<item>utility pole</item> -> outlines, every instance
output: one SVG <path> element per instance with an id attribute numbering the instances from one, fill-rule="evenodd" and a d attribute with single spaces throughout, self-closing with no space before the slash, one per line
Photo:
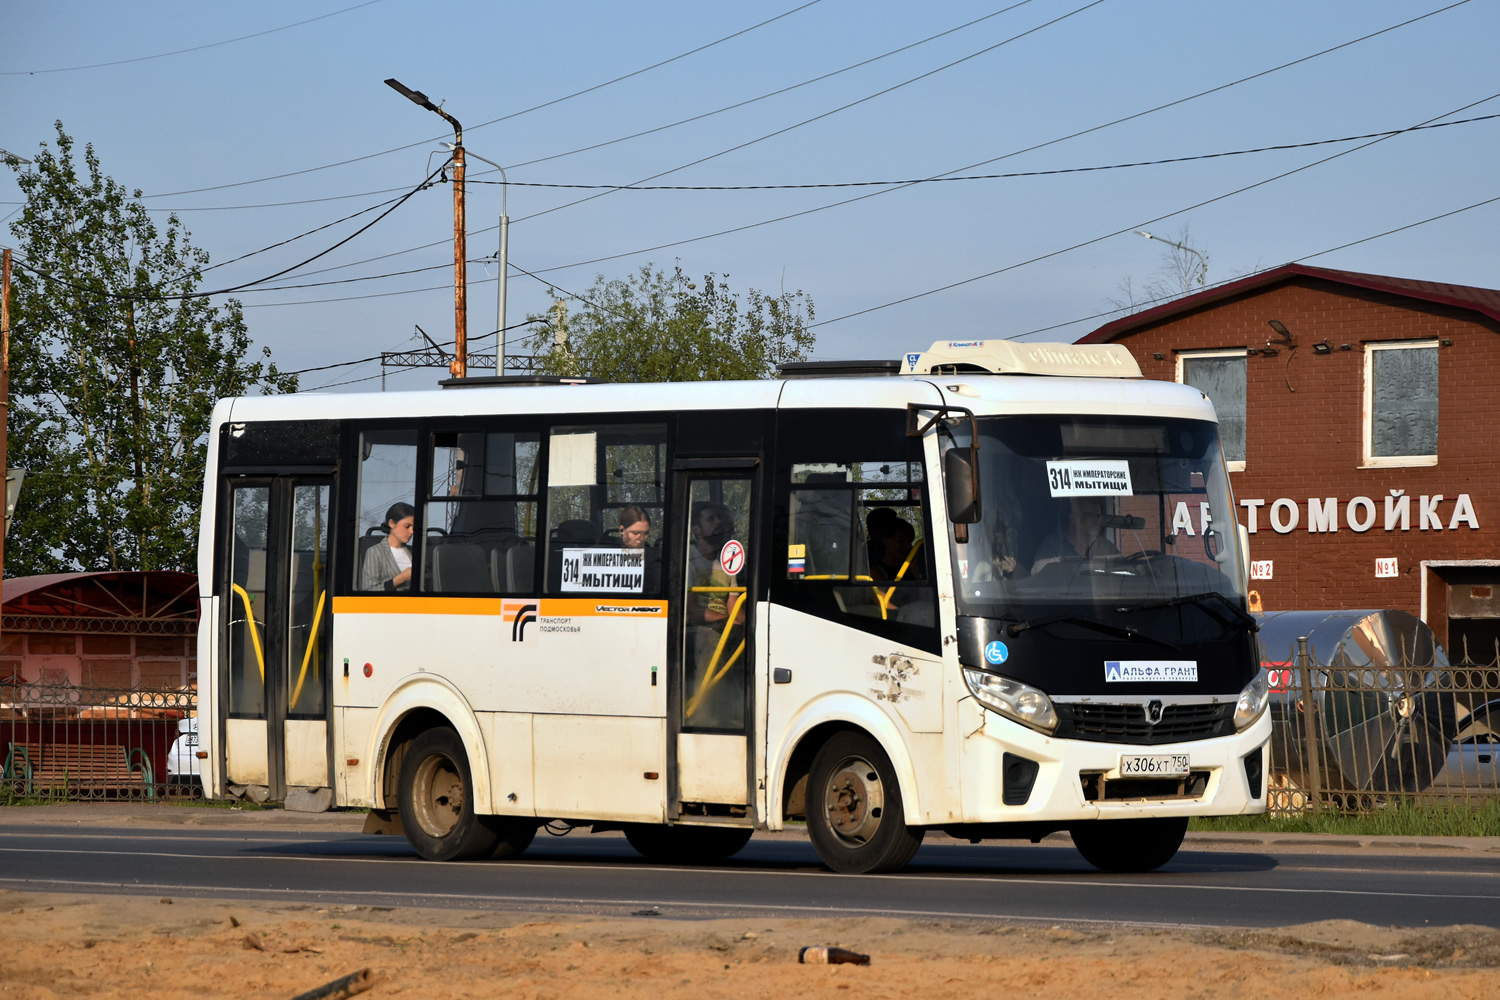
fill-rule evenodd
<path id="1" fill-rule="evenodd" d="M 9 305 L 11 281 L 12 251 L 7 248 L 0 257 L 0 483 L 6 483 L 6 495 L 0 497 L 0 558 L 0 580 L 3 580 L 5 534 L 8 527 L 8 415 L 9 393 L 10 315 Z"/>
<path id="2" fill-rule="evenodd" d="M 507 352 L 507 333 L 506 329 L 508 260 L 508 217 L 503 206 L 499 222 L 499 251 L 498 262 L 497 319 L 496 376 L 504 375 Z"/>
<path id="3" fill-rule="evenodd" d="M 407 88 L 394 78 L 384 80 L 387 85 L 418 105 L 441 116 L 453 126 L 455 139 L 452 149 L 454 172 L 453 186 L 454 202 L 455 355 L 449 370 L 455 378 L 466 378 L 467 358 L 466 269 L 465 170 L 465 153 L 462 142 L 462 127 L 458 120 L 433 103 L 424 93 Z"/>
<path id="4" fill-rule="evenodd" d="M 501 173 L 502 199 L 502 209 L 499 219 L 498 280 L 497 285 L 497 321 L 496 376 L 503 376 L 507 357 L 506 332 L 508 260 L 508 178 L 503 166 L 475 153 L 469 153 L 475 158 L 496 168 Z"/>

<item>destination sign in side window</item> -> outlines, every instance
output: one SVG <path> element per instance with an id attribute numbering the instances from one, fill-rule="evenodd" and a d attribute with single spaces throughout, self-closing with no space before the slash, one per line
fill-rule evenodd
<path id="1" fill-rule="evenodd" d="M 644 587 L 646 550 L 617 548 L 570 548 L 563 548 L 561 559 L 562 571 L 560 588 L 562 592 L 622 592 L 643 593 Z"/>

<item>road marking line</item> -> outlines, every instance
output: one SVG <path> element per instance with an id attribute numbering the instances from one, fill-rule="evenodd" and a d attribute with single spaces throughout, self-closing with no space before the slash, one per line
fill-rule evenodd
<path id="1" fill-rule="evenodd" d="M 1170 872 L 1151 882 L 1058 878 L 1015 878 L 1002 875 L 982 875 L 963 877 L 917 874 L 854 875 L 816 871 L 782 871 L 741 868 L 682 868 L 641 865 L 596 865 L 581 863 L 528 862 L 521 860 L 510 864 L 529 869 L 575 871 L 681 872 L 685 874 L 748 875 L 761 878 L 769 876 L 880 880 L 919 880 L 923 883 L 992 881 L 1006 885 L 1024 885 L 1109 888 L 1196 890 L 1222 892 L 1269 893 L 1467 900 L 1500 900 L 1500 895 L 1479 893 L 1428 893 L 1396 891 L 1200 884 L 1168 881 Z M 375 858 L 300 857 L 293 855 L 220 855 L 161 852 L 101 851 L 48 848 L 0 848 L 0 853 L 141 857 L 155 857 L 179 860 L 256 861 L 286 861 L 323 864 L 338 862 L 357 864 L 433 864 L 419 858 Z M 443 868 L 480 867 L 495 870 L 494 862 L 445 862 Z"/>

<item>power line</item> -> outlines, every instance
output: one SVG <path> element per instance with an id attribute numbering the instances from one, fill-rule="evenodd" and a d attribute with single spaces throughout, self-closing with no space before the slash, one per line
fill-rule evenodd
<path id="1" fill-rule="evenodd" d="M 946 291 L 1082 248 L 1156 223 L 1266 185 L 1388 140 L 1389 135 L 1340 152 L 1196 203 L 1067 247 L 1053 251 L 1007 266 L 883 303 L 810 324 L 809 328 L 824 326 Z M 1427 120 L 1434 121 L 1500 97 L 1498 93 Z"/>
<path id="2" fill-rule="evenodd" d="M 279 242 L 204 268 L 204 272 L 220 267 L 228 265 L 288 244 L 352 219 L 389 204 L 398 199 L 391 199 L 365 208 L 346 216 Z"/>
<path id="3" fill-rule="evenodd" d="M 1025 178 L 1122 169 L 1190 162 L 1276 151 L 1281 151 L 1391 136 L 1421 129 L 1434 129 L 1500 118 L 1500 113 L 1455 121 L 1341 137 L 1183 156 L 1100 165 L 990 174 L 948 175 L 919 178 L 831 182 L 735 185 L 663 185 L 508 182 L 511 187 L 637 191 L 758 191 L 830 189 Z M 472 180 L 468 183 L 500 185 L 501 181 Z"/>
<path id="4" fill-rule="evenodd" d="M 797 83 L 703 113 L 621 137 L 595 143 L 570 150 L 508 165 L 512 170 L 603 148 L 709 118 L 781 95 L 871 64 L 981 23 L 1034 1 L 1020 0 L 1015 3 L 936 34 Z"/>
<path id="5" fill-rule="evenodd" d="M 49 69 L 14 71 L 0 71 L 0 75 L 18 76 L 23 75 L 31 76 L 108 67 L 136 63 L 214 48 L 264 36 L 298 27 L 336 16 L 381 2 L 381 0 L 367 0 L 362 3 L 333 12 L 286 25 L 224 40 L 156 54 L 98 63 Z"/>
<path id="6" fill-rule="evenodd" d="M 1409 26 L 1466 4 L 1471 0 L 1457 0 L 1442 7 L 1240 78 L 1118 118 L 994 157 L 932 175 L 936 179 L 985 166 L 1109 128 L 1193 101 L 1276 73 Z M 814 214 L 903 190 L 911 184 L 902 184 L 838 201 L 700 235 L 646 247 L 538 269 L 533 276 L 647 254 L 746 231 Z M 282 303 L 247 304 L 247 308 L 328 303 L 435 291 L 447 286 L 432 286 L 417 289 Z M 311 273 L 320 273 L 382 260 L 443 245 L 445 241 L 436 241 Z M 490 226 L 468 232 L 470 237 L 492 231 L 499 227 Z"/>
<path id="7" fill-rule="evenodd" d="M 218 206 L 190 206 L 147 208 L 147 212 L 168 213 L 226 211 L 234 211 L 298 206 L 362 198 L 405 190 L 404 186 L 369 191 L 314 198 L 300 199 L 276 202 Z"/>
<path id="8" fill-rule="evenodd" d="M 307 259 L 259 280 L 206 292 L 196 292 L 179 295 L 141 295 L 99 291 L 74 284 L 49 274 L 23 261 L 16 261 L 20 266 L 48 281 L 81 291 L 111 299 L 143 301 L 156 300 L 182 300 L 196 298 L 204 298 L 246 290 L 254 286 L 289 273 L 328 254 L 356 238 L 380 222 L 417 193 L 427 188 L 431 179 L 446 168 L 446 162 L 405 195 L 396 200 L 377 217 L 348 236 Z"/>
<path id="9" fill-rule="evenodd" d="M 1252 74 L 1131 114 L 991 158 L 948 170 L 932 176 L 941 177 L 975 169 L 1054 145 L 1175 107 L 1267 76 L 1400 29 L 1466 4 L 1470 0 L 1458 0 L 1445 6 Z M 893 187 L 782 215 L 693 237 L 540 269 L 537 273 L 543 274 L 635 256 L 686 245 L 790 220 L 903 190 L 908 184 Z M 343 266 L 351 266 L 442 245 L 439 241 Z M 470 232 L 471 237 L 498 228 L 493 226 Z M 337 299 L 312 300 L 312 302 L 341 301 Z"/>
<path id="10" fill-rule="evenodd" d="M 965 29 L 1034 1 L 1020 0 L 1013 4 L 928 37 L 804 81 L 707 112 L 625 136 L 566 151 L 508 165 L 510 169 L 534 165 L 605 147 L 698 121 L 775 97 L 865 66 Z M 402 188 L 391 188 L 367 192 L 278 202 L 228 206 L 199 206 L 170 209 L 147 209 L 156 212 L 221 211 L 295 206 L 390 193 Z M 494 170 L 483 170 L 478 173 L 494 173 Z M 470 183 L 479 183 L 471 176 Z"/>
<path id="11" fill-rule="evenodd" d="M 1288 263 L 1296 263 L 1343 250 L 1492 204 L 1500 202 L 1500 195 L 1362 238 L 1291 259 Z M 1124 310 L 1116 308 L 1008 336 L 1002 339 L 1018 339 L 1120 314 Z M 296 375 L 378 361 L 384 356 L 376 355 L 366 358 L 280 373 L 284 375 Z M 1210 283 L 1204 290 L 1211 290 L 1276 270 L 1286 264 L 1280 264 Z M 1136 305 L 1148 307 L 1169 301 L 1177 297 L 1173 294 L 1144 300 Z M 336 386 L 371 380 L 379 375 L 317 387 L 306 391 L 315 391 Z M 508 326 L 506 331 L 535 321 L 529 321 Z M 477 340 L 494 335 L 494 331 L 472 339 Z"/>
<path id="12" fill-rule="evenodd" d="M 605 185 L 542 185 L 569 187 L 606 187 L 625 190 L 781 190 L 810 188 L 851 187 L 902 184 L 907 185 L 943 181 L 962 181 L 1007 179 L 1109 170 L 1187 162 L 1273 151 L 1281 151 L 1393 136 L 1403 133 L 1497 119 L 1500 113 L 1454 121 L 1338 138 L 1268 146 L 1249 149 L 1117 164 L 998 174 L 954 176 L 913 180 L 872 181 L 817 184 L 729 186 L 725 187 L 685 187 L 671 186 L 636 188 Z M 446 269 L 451 264 L 443 263 L 399 271 L 341 279 L 258 288 L 247 290 L 265 292 L 330 286 L 376 280 Z M 488 256 L 471 259 L 470 263 L 486 262 L 494 258 Z"/>
<path id="13" fill-rule="evenodd" d="M 1238 79 L 1122 117 L 985 160 L 976 162 L 934 175 L 940 177 L 971 170 L 1060 143 L 1146 116 L 1258 79 L 1374 38 L 1466 4 L 1469 0 L 1458 1 L 1418 16 Z M 910 185 L 900 185 L 818 206 L 698 236 L 648 247 L 540 269 L 539 273 L 570 269 L 672 248 L 794 219 L 903 190 Z"/>
<path id="14" fill-rule="evenodd" d="M 1259 269 L 1207 284 L 1202 290 L 1212 290 L 1253 277 L 1272 272 L 1291 263 L 1296 263 L 1342 250 L 1450 217 L 1500 201 L 1500 195 L 1459 208 L 1323 250 L 1293 258 L 1285 263 Z M 1143 300 L 1129 307 L 1112 309 L 1008 336 L 1002 339 L 1014 340 L 1124 313 L 1137 306 L 1146 308 L 1173 300 L 1179 295 L 1169 294 Z"/>
<path id="15" fill-rule="evenodd" d="M 1092 166 L 978 175 L 943 175 L 919 178 L 836 182 L 741 185 L 679 185 L 579 184 L 545 182 L 497 181 L 469 178 L 466 183 L 516 187 L 650 191 L 740 191 L 828 189 L 925 184 L 942 182 L 1010 179 L 1171 164 L 1333 144 L 1389 135 L 1403 130 L 1389 131 L 1168 158 Z M 172 213 L 243 210 L 298 206 L 386 194 L 406 189 L 397 187 L 350 194 L 279 202 L 223 206 L 191 206 L 146 209 L 151 212 Z M 1500 115 L 1489 115 L 1421 127 L 1431 129 L 1490 120 Z M 25 205 L 20 201 L 0 201 L 0 205 Z"/>
<path id="16" fill-rule="evenodd" d="M 638 180 L 633 184 L 639 184 L 689 168 L 781 135 L 878 98 L 989 53 L 1106 2 L 1106 0 L 1091 0 L 1082 6 L 1008 38 L 911 78 L 830 110 L 758 137 Z M 607 196 L 610 192 L 606 191 L 514 219 L 512 223 L 519 223 Z"/>
<path id="17" fill-rule="evenodd" d="M 644 67 L 592 86 L 470 127 L 469 132 L 531 113 L 624 81 L 706 50 L 800 12 L 823 1 L 809 0 L 799 6 L 735 32 Z M 303 175 L 350 164 L 430 144 L 447 138 L 447 134 L 315 167 L 249 180 L 145 196 L 149 198 L 167 197 L 227 189 Z"/>

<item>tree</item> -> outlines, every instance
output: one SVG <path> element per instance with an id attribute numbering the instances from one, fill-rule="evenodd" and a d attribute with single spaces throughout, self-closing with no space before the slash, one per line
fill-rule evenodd
<path id="1" fill-rule="evenodd" d="M 679 264 L 671 276 L 647 263 L 631 278 L 607 280 L 600 276 L 572 315 L 558 307 L 545 317 L 529 317 L 540 324 L 527 343 L 538 360 L 536 370 L 544 373 L 581 375 L 623 382 L 722 380 L 775 378 L 778 364 L 806 360 L 816 337 L 808 328 L 815 315 L 813 300 L 800 290 L 773 297 L 751 288 L 743 301 L 726 285 L 728 275 L 706 274 L 701 285 L 688 279 Z"/>
<path id="2" fill-rule="evenodd" d="M 104 173 L 92 146 L 85 146 L 81 177 L 73 140 L 58 121 L 55 151 L 44 142 L 30 169 L 7 157 L 26 201 L 10 228 L 17 242 L 13 287 L 9 464 L 28 472 L 6 547 L 6 572 L 9 576 L 74 570 L 194 570 L 209 418 L 216 399 L 250 393 L 296 391 L 296 378 L 280 374 L 263 348 L 260 360 L 250 361 L 251 344 L 239 301 L 231 299 L 218 307 L 197 291 L 210 256 L 196 247 L 174 214 L 160 230 L 143 205 L 139 189 L 131 194 Z"/>
<path id="3" fill-rule="evenodd" d="M 1162 255 L 1161 261 L 1144 287 L 1139 301 L 1131 277 L 1123 278 L 1119 286 L 1124 298 L 1111 298 L 1110 302 L 1117 308 L 1127 313 L 1133 313 L 1200 290 L 1206 286 L 1209 261 L 1212 256 L 1193 247 L 1189 223 L 1184 223 L 1176 232 L 1167 236 L 1155 235 L 1152 240 L 1160 244 Z"/>

